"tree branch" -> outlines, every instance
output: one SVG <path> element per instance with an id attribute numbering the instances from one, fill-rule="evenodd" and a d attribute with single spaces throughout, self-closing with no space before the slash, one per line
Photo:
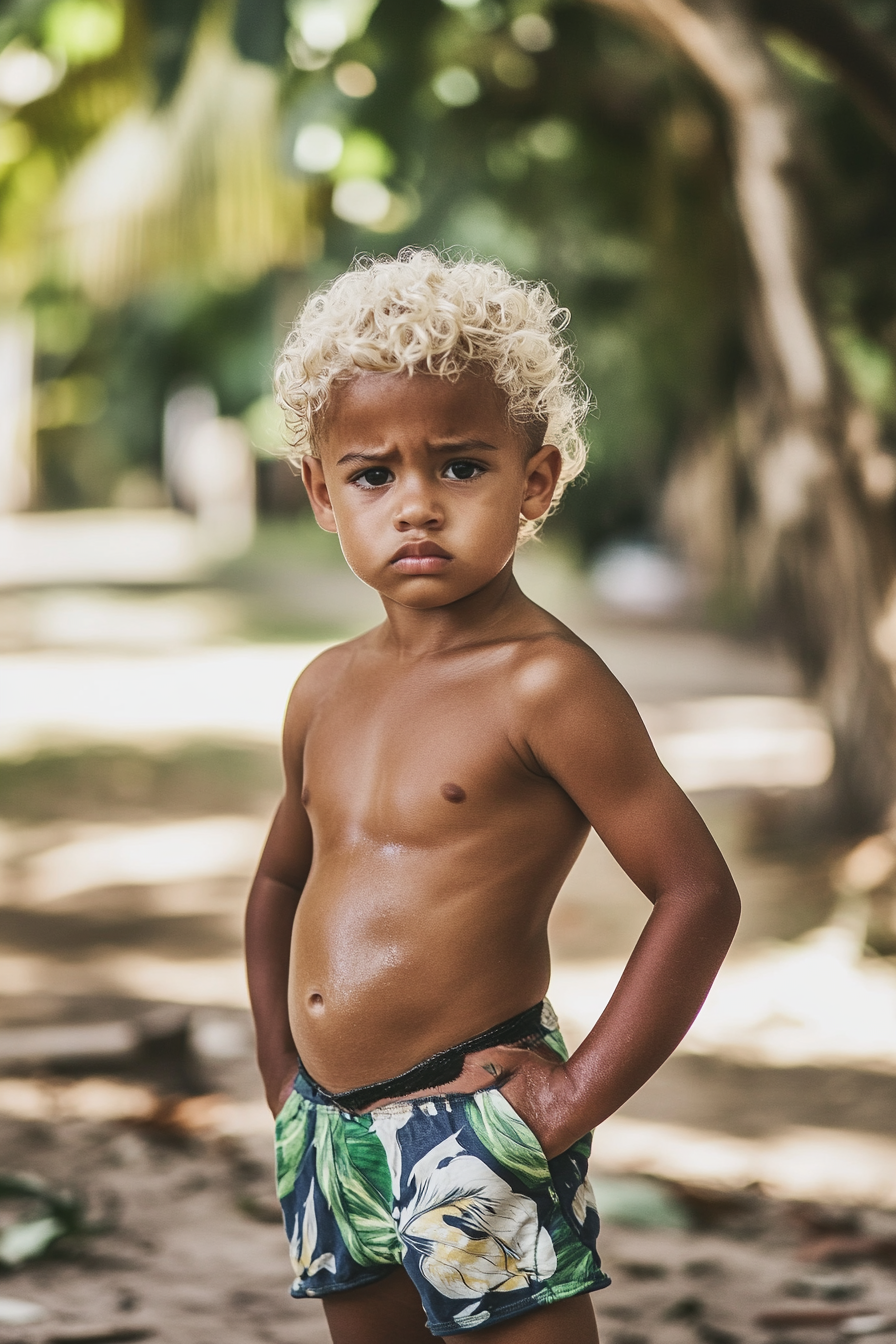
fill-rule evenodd
<path id="1" fill-rule="evenodd" d="M 759 22 L 787 30 L 818 53 L 839 75 L 857 103 L 892 149 L 896 150 L 896 54 L 875 34 L 869 32 L 856 22 L 838 0 L 750 0 L 751 9 Z"/>

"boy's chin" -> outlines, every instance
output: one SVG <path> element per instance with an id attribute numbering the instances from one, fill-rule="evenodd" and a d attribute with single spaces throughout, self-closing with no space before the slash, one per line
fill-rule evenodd
<path id="1" fill-rule="evenodd" d="M 480 592 L 499 576 L 501 569 L 495 573 L 485 573 L 474 576 L 468 576 L 465 582 L 446 582 L 431 578 L 419 579 L 397 585 L 390 585 L 376 588 L 382 599 L 408 609 L 422 611 L 439 609 L 453 605 Z"/>
<path id="2" fill-rule="evenodd" d="M 442 584 L 430 579 L 416 579 L 412 582 L 378 587 L 377 591 L 382 599 L 413 610 L 430 610 L 450 605 L 468 595 L 468 589 L 454 584 Z"/>

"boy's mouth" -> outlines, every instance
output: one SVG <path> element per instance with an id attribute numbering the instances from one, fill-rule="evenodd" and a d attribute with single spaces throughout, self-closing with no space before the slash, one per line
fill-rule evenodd
<path id="1" fill-rule="evenodd" d="M 396 552 L 391 561 L 391 566 L 403 574 L 414 575 L 424 575 L 442 572 L 450 563 L 453 557 L 446 551 L 433 542 L 407 542 Z"/>

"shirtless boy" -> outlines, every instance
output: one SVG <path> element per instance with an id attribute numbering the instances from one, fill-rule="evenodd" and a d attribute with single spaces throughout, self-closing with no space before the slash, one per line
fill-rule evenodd
<path id="1" fill-rule="evenodd" d="M 298 678 L 283 730 L 286 786 L 252 887 L 247 916 L 247 958 L 261 1072 L 277 1126 L 278 1181 L 295 1275 L 293 1295 L 322 1297 L 334 1344 L 407 1344 L 481 1329 L 490 1344 L 592 1344 L 598 1337 L 589 1293 L 606 1285 L 595 1244 L 599 1221 L 585 1176 L 592 1131 L 644 1083 L 682 1039 L 708 991 L 735 930 L 740 905 L 729 871 L 695 810 L 663 768 L 629 698 L 593 650 L 521 593 L 512 573 L 517 538 L 533 533 L 583 463 L 580 395 L 559 330 L 564 318 L 545 287 L 525 285 L 495 265 L 445 261 L 429 251 L 359 265 L 307 302 L 278 366 L 279 388 L 317 522 L 338 536 L 349 566 L 382 597 L 386 620 L 367 634 L 325 652 Z M 652 911 L 609 1006 L 570 1059 L 545 998 L 550 975 L 547 923 L 553 903 L 592 826 L 652 904 Z"/>

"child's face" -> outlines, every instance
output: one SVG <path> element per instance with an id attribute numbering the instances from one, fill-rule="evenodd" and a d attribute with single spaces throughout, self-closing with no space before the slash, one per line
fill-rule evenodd
<path id="1" fill-rule="evenodd" d="M 326 530 L 338 532 L 346 560 L 359 578 L 385 596 L 405 606 L 423 609 L 446 605 L 479 590 L 509 564 L 515 550 L 520 515 L 535 520 L 549 509 L 561 464 L 559 450 L 548 444 L 533 453 L 522 430 L 508 421 L 501 395 L 486 378 L 469 374 L 454 382 L 436 375 L 362 372 L 333 392 L 320 442 L 320 459 L 304 458 L 303 476 L 318 523 Z"/>

